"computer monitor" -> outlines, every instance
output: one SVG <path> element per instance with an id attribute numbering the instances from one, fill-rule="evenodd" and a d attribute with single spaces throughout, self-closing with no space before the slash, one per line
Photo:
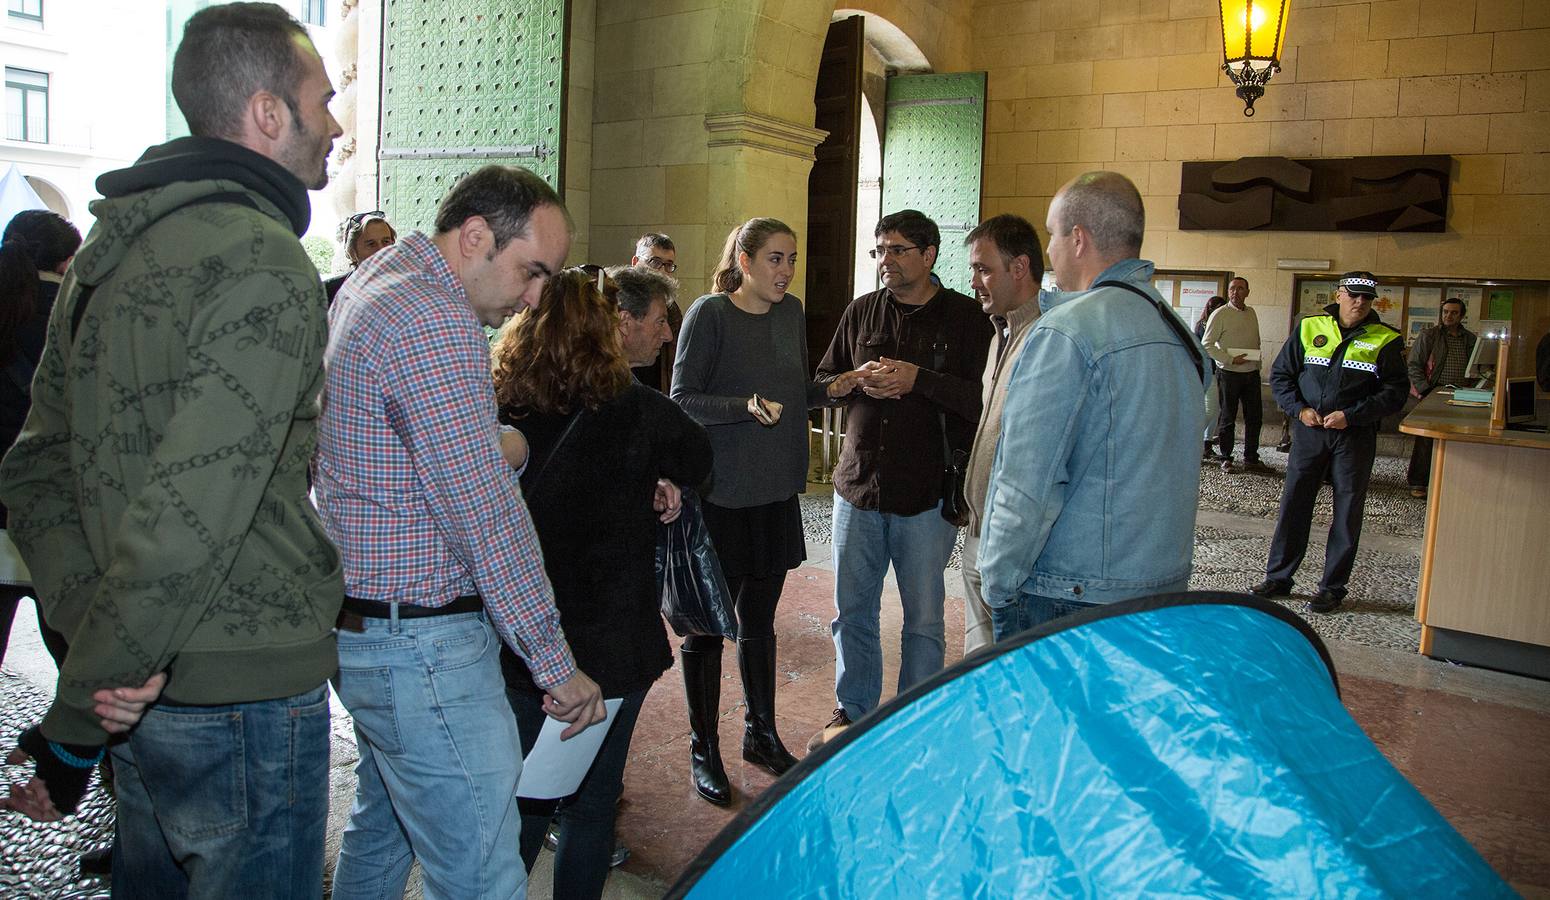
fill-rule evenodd
<path id="1" fill-rule="evenodd" d="M 1536 415 L 1535 377 L 1508 378 L 1506 395 L 1507 407 L 1506 422 L 1510 424 L 1535 421 Z"/>
<path id="2" fill-rule="evenodd" d="M 1466 365 L 1463 382 L 1455 387 L 1483 388 L 1494 381 L 1498 352 L 1498 342 L 1496 338 L 1480 337 L 1476 342 Z"/>

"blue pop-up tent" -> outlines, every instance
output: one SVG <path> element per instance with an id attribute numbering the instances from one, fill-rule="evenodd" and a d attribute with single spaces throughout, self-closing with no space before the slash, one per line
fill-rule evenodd
<path id="1" fill-rule="evenodd" d="M 670 891 L 669 897 L 760 897 L 889 898 L 1090 896 L 1269 897 L 1376 896 L 1515 896 L 1478 854 L 1384 758 L 1340 704 L 1333 664 L 1319 639 L 1295 614 L 1249 596 L 1217 593 L 1191 593 L 1129 601 L 1084 611 L 977 653 L 869 715 L 793 769 L 721 832 Z"/>

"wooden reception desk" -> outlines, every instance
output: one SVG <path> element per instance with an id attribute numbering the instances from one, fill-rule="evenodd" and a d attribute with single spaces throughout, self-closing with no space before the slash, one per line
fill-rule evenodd
<path id="1" fill-rule="evenodd" d="M 1550 679 L 1550 434 L 1490 427 L 1490 409 L 1450 405 L 1451 392 L 1436 391 L 1423 400 L 1400 426 L 1401 432 L 1435 439 L 1416 615 L 1422 626 L 1420 652 L 1427 655 Z M 1546 405 L 1541 401 L 1539 422 L 1545 422 Z"/>

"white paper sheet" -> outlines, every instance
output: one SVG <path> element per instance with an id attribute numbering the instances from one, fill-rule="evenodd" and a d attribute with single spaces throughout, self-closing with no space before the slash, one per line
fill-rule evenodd
<path id="1" fill-rule="evenodd" d="M 561 741 L 560 735 L 569 724 L 547 716 L 533 749 L 525 758 L 517 790 L 518 797 L 533 799 L 554 799 L 566 797 L 576 792 L 595 758 L 612 721 L 622 703 L 622 699 L 604 700 L 608 717 L 604 721 L 593 725 L 570 740 Z"/>

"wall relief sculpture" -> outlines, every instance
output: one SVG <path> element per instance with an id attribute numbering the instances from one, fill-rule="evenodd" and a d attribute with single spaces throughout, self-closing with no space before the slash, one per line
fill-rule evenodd
<path id="1" fill-rule="evenodd" d="M 1291 159 L 1283 157 L 1247 157 L 1233 161 L 1183 162 L 1179 210 L 1180 230 L 1350 231 L 1357 232 L 1445 232 L 1451 155 L 1413 155 L 1318 159 Z"/>

